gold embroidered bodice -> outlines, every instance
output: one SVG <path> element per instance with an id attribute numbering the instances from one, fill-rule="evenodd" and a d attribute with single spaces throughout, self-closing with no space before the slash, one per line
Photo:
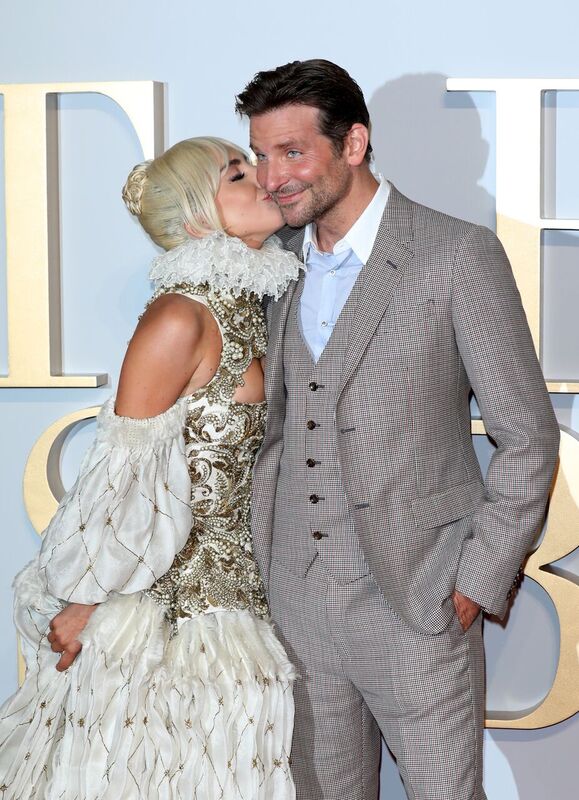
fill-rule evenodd
<path id="1" fill-rule="evenodd" d="M 222 335 L 222 352 L 218 370 L 208 385 L 196 391 L 187 398 L 187 414 L 184 435 L 192 489 L 193 526 L 187 544 L 178 554 L 168 572 L 147 591 L 150 597 L 166 606 L 169 619 L 175 627 L 179 618 L 187 618 L 215 607 L 231 609 L 249 609 L 263 618 L 268 612 L 263 586 L 252 552 L 250 509 L 252 467 L 265 432 L 266 402 L 252 404 L 236 402 L 233 398 L 236 388 L 243 384 L 243 375 L 253 359 L 264 355 L 266 347 L 266 327 L 263 311 L 256 295 L 243 293 L 240 298 L 225 292 L 212 292 L 207 284 L 193 285 L 182 283 L 161 289 L 155 296 L 166 293 L 179 293 L 204 303 L 217 321 Z"/>

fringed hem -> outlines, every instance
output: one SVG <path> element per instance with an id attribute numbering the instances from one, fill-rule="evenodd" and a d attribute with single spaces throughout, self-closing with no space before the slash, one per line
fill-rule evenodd
<path id="1" fill-rule="evenodd" d="M 22 572 L 15 585 L 23 591 L 16 609 L 17 625 L 26 641 L 27 677 L 21 689 L 0 709 L 0 785 L 6 786 L 2 800 L 115 800 L 217 798 L 231 800 L 293 800 L 295 794 L 289 768 L 293 715 L 292 682 L 296 674 L 269 623 L 245 611 L 220 610 L 183 621 L 175 637 L 164 617 L 163 608 L 142 593 L 115 596 L 98 608 L 82 635 L 83 651 L 66 674 L 53 670 L 57 658 L 45 639 L 49 618 L 41 616 L 44 610 L 52 614 L 51 601 L 30 569 Z M 24 606 L 24 594 L 33 606 Z"/>

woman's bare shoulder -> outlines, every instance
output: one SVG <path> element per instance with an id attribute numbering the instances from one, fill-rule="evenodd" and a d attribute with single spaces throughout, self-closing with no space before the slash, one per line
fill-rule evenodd
<path id="1" fill-rule="evenodd" d="M 155 299 L 144 312 L 129 344 L 122 367 L 117 396 L 116 409 L 118 414 L 134 417 L 148 417 L 162 412 L 171 406 L 181 394 L 206 354 L 208 335 L 215 323 L 210 313 L 204 305 L 190 298 L 177 294 L 165 294 Z"/>

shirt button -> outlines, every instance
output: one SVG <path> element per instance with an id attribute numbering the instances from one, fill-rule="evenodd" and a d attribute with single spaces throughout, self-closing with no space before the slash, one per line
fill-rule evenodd
<path id="1" fill-rule="evenodd" d="M 327 327 L 328 323 L 327 321 L 322 321 L 321 323 L 321 327 Z"/>
<path id="2" fill-rule="evenodd" d="M 323 537 L 322 533 L 320 531 L 316 531 L 312 533 L 312 537 L 316 540 L 321 540 Z"/>
<path id="3" fill-rule="evenodd" d="M 312 504 L 317 504 L 319 501 L 319 497 L 317 494 L 313 494 L 309 496 L 309 499 Z"/>
<path id="4" fill-rule="evenodd" d="M 336 269 L 332 269 L 331 271 L 330 269 L 330 273 L 329 271 L 330 276 L 334 276 L 336 271 L 334 270 Z"/>
<path id="5" fill-rule="evenodd" d="M 309 389 L 312 391 L 316 391 L 319 387 L 319 385 L 315 382 L 313 381 L 309 383 Z"/>
<path id="6" fill-rule="evenodd" d="M 316 463 L 315 459 L 309 458 L 306 461 L 306 465 L 310 468 L 311 468 L 315 467 Z"/>
<path id="7" fill-rule="evenodd" d="M 308 420 L 306 424 L 306 426 L 308 430 L 312 430 L 316 428 L 317 426 L 314 420 Z"/>

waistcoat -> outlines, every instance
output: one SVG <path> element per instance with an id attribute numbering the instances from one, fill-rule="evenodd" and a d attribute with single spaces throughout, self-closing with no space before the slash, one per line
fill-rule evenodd
<path id="1" fill-rule="evenodd" d="M 353 519 L 343 485 L 337 448 L 335 414 L 339 382 L 363 279 L 362 270 L 342 310 L 330 338 L 316 364 L 301 333 L 299 311 L 303 277 L 294 293 L 285 330 L 283 360 L 286 395 L 286 413 L 283 439 L 284 443 L 276 492 L 272 546 L 272 557 L 295 574 L 305 576 L 314 559 L 320 558 L 338 582 L 347 583 L 367 574 L 368 570 L 354 527 Z"/>

